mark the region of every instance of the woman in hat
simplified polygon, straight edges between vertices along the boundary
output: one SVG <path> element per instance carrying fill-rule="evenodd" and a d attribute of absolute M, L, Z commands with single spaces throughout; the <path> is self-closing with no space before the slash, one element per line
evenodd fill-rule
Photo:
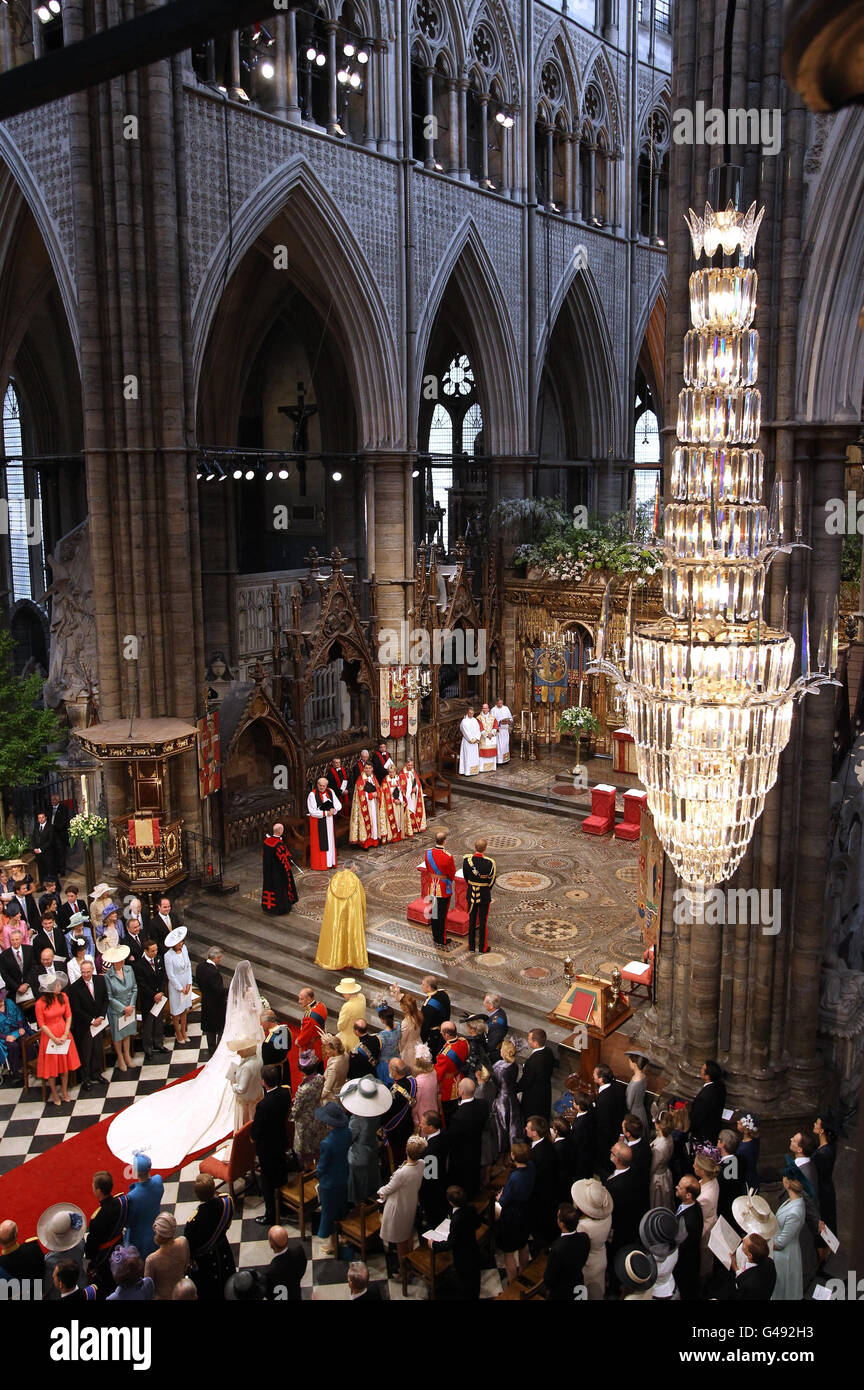
<path fill-rule="evenodd" d="M 125 935 L 125 931 L 118 906 L 113 902 L 109 902 L 102 911 L 102 934 L 110 939 L 114 944 L 118 944 Z M 116 936 L 116 942 L 112 939 Z"/>
<path fill-rule="evenodd" d="M 710 1275 L 713 1265 L 713 1257 L 708 1245 L 710 1233 L 717 1220 L 719 1197 L 719 1184 L 718 1180 L 719 1164 L 711 1153 L 699 1148 L 695 1154 L 693 1162 L 694 1173 L 700 1184 L 700 1193 L 697 1201 L 703 1212 L 703 1224 L 701 1242 L 700 1273 L 703 1279 Z"/>
<path fill-rule="evenodd" d="M 58 972 L 53 976 L 39 975 L 39 983 L 41 992 L 35 1006 L 36 1021 L 41 1033 L 40 1044 L 37 1066 L 37 1076 L 47 1079 L 53 1103 L 60 1106 L 55 1077 L 60 1076 L 63 1103 L 68 1101 L 68 1072 L 80 1068 L 80 1061 L 74 1041 L 71 1036 L 72 1017 L 70 1004 L 63 991 L 68 981 L 65 974 Z M 48 1051 L 49 1046 L 54 1043 L 66 1046 L 63 1052 Z"/>
<path fill-rule="evenodd" d="M 469 1044 L 469 1050 L 467 1062 L 467 1071 L 469 1075 L 474 1075 L 481 1066 L 491 1072 L 492 1062 L 487 1043 L 487 1027 L 486 1016 L 477 1014 L 465 1016 L 465 1029 Z"/>
<path fill-rule="evenodd" d="M 90 920 L 82 911 L 76 911 L 69 919 L 66 939 L 71 959 L 73 939 L 84 939 L 89 954 L 95 966 L 99 966 L 102 960 L 97 957 L 96 946 Z"/>
<path fill-rule="evenodd" d="M 675 1208 L 673 1193 L 673 1177 L 669 1166 L 674 1153 L 674 1119 L 667 1110 L 661 1110 L 655 1121 L 656 1133 L 651 1145 L 650 1196 L 652 1208 L 664 1207 L 672 1212 Z"/>
<path fill-rule="evenodd" d="M 583 1281 L 586 1287 L 589 1301 L 598 1301 L 604 1299 L 607 1257 L 606 1246 L 612 1223 L 613 1200 L 610 1192 L 597 1178 L 577 1180 L 570 1189 L 573 1202 L 581 1214 L 577 1230 L 589 1236 L 590 1252 L 583 1268 Z"/>
<path fill-rule="evenodd" d="M 649 1252 L 636 1245 L 620 1249 L 615 1258 L 615 1272 L 621 1285 L 621 1298 L 625 1301 L 653 1299 L 658 1272 L 655 1257 Z"/>
<path fill-rule="evenodd" d="M 777 1276 L 772 1301 L 800 1301 L 803 1297 L 803 1270 L 800 1237 L 806 1214 L 802 1183 L 796 1178 L 784 1176 L 782 1182 L 787 1196 L 776 1211 L 778 1231 L 774 1239 L 772 1256 Z"/>
<path fill-rule="evenodd" d="M 340 1036 L 324 1033 L 321 1038 L 322 1057 L 325 1065 L 324 1078 L 321 1100 L 322 1105 L 337 1098 L 348 1077 L 350 1058 Z"/>
<path fill-rule="evenodd" d="M 341 1039 L 346 1052 L 350 1052 L 357 1040 L 353 1030 L 354 1022 L 359 1018 L 366 1018 L 366 1000 L 362 992 L 362 986 L 353 977 L 344 977 L 335 988 L 335 992 L 344 997 L 345 1001 L 339 1013 L 336 1031 Z"/>
<path fill-rule="evenodd" d="M 351 1146 L 348 1155 L 349 1172 L 348 1201 L 351 1206 L 374 1200 L 380 1183 L 378 1131 L 381 1117 L 390 1110 L 392 1097 L 388 1087 L 370 1075 L 346 1083 L 340 1091 L 339 1100 L 350 1116 Z"/>
<path fill-rule="evenodd" d="M 262 1078 L 262 1061 L 259 1051 L 259 1043 L 254 1037 L 229 1039 L 227 1045 L 229 1051 L 235 1054 L 235 1059 L 228 1068 L 227 1076 L 235 1096 L 234 1129 L 235 1134 L 254 1117 L 255 1109 L 263 1094 Z"/>
<path fill-rule="evenodd" d="M 639 1239 L 644 1249 L 654 1257 L 657 1263 L 657 1278 L 651 1293 L 654 1300 L 680 1301 L 680 1293 L 675 1283 L 674 1270 L 678 1257 L 678 1249 L 686 1234 L 671 1211 L 665 1207 L 652 1207 L 642 1218 L 639 1228 Z"/>
<path fill-rule="evenodd" d="M 300 1052 L 297 1063 L 303 1078 L 294 1096 L 290 1117 L 294 1124 L 294 1150 L 304 1171 L 317 1164 L 321 1143 L 328 1131 L 315 1117 L 315 1113 L 322 1104 L 322 1094 L 324 1083 L 323 1065 L 315 1052 L 309 1049 Z"/>
<path fill-rule="evenodd" d="M 327 1241 L 322 1255 L 338 1256 L 335 1226 L 346 1210 L 348 1197 L 349 1168 L 348 1155 L 352 1140 L 348 1114 L 337 1101 L 331 1100 L 315 1111 L 315 1119 L 327 1128 L 327 1133 L 321 1144 L 316 1170 L 320 1211 L 318 1237 Z"/>
<path fill-rule="evenodd" d="M 642 1054 L 637 1051 L 629 1051 L 625 1054 L 628 1059 L 631 1075 L 627 1085 L 626 1096 L 627 1112 L 636 1115 L 642 1123 L 644 1136 L 649 1133 L 649 1123 L 645 1100 L 647 1084 L 646 1068 L 649 1060 Z"/>
<path fill-rule="evenodd" d="M 33 1031 L 20 1009 L 5 987 L 0 987 L 0 1068 L 8 1066 L 13 1082 L 20 1076 L 22 1069 L 22 1053 L 23 1039 Z"/>
<path fill-rule="evenodd" d="M 759 1180 L 758 1167 L 760 1148 L 760 1139 L 759 1135 L 760 1121 L 758 1116 L 748 1111 L 737 1120 L 737 1129 L 743 1138 L 736 1153 L 740 1168 L 747 1189 L 755 1192 L 759 1192 Z"/>
<path fill-rule="evenodd" d="M 127 959 L 130 953 L 128 945 L 107 947 L 103 953 L 103 960 L 106 966 L 105 979 L 108 996 L 109 1022 L 119 1070 L 125 1072 L 133 1065 L 131 1047 L 137 1024 L 136 1015 L 137 985 L 134 973 Z"/>
<path fill-rule="evenodd" d="M 192 1000 L 192 968 L 185 942 L 187 931 L 186 926 L 178 926 L 166 935 L 165 942 L 164 965 L 168 983 L 169 1003 L 177 1043 L 183 1044 L 187 1043 L 188 1010 Z"/>
<path fill-rule="evenodd" d="M 47 1252 L 45 1259 L 45 1273 L 43 1281 L 43 1297 L 54 1302 L 61 1296 L 53 1283 L 53 1272 L 58 1263 L 71 1262 L 78 1266 L 79 1274 L 76 1287 L 83 1288 L 86 1282 L 84 1276 L 86 1220 L 83 1210 L 72 1203 L 66 1202 L 52 1205 L 44 1211 L 37 1221 L 37 1238 Z"/>
<path fill-rule="evenodd" d="M 380 1232 L 381 1239 L 385 1246 L 395 1243 L 401 1272 L 402 1261 L 414 1246 L 414 1232 L 420 1188 L 423 1177 L 423 1159 L 426 1149 L 426 1140 L 418 1136 L 412 1136 L 407 1140 L 405 1160 L 378 1193 L 379 1200 L 384 1202 Z"/>
<path fill-rule="evenodd" d="M 416 1091 L 412 1106 L 415 1127 L 418 1131 L 425 1111 L 439 1111 L 438 1077 L 435 1068 L 435 1063 L 427 1043 L 417 1042 L 413 1063 L 413 1074 L 416 1087 Z M 388 1084 L 392 1085 L 392 1079 L 388 1075 Z"/>
<path fill-rule="evenodd" d="M 153 1233 L 155 1248 L 145 1259 L 145 1275 L 153 1280 L 155 1301 L 171 1301 L 174 1286 L 186 1273 L 190 1264 L 190 1253 L 189 1244 L 185 1237 L 177 1234 L 176 1218 L 171 1213 L 160 1213 L 153 1222 Z"/>
<path fill-rule="evenodd" d="M 86 939 L 82 937 L 72 935 L 66 939 L 69 951 L 68 970 L 68 977 L 71 985 L 81 978 L 81 963 L 88 958 L 95 967 L 95 961 L 92 955 L 88 955 Z"/>
<path fill-rule="evenodd" d="M 152 1279 L 144 1275 L 144 1262 L 138 1250 L 132 1245 L 118 1246 L 112 1253 L 110 1259 L 110 1270 L 116 1286 L 113 1292 L 109 1294 L 106 1301 L 151 1301 L 154 1296 L 154 1287 Z"/>

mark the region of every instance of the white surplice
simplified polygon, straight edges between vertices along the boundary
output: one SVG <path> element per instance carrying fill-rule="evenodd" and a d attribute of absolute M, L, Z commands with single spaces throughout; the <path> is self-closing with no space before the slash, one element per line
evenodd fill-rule
<path fill-rule="evenodd" d="M 499 707 L 497 705 L 493 708 L 492 713 L 498 722 L 498 728 L 496 733 L 497 745 L 497 759 L 498 765 L 508 762 L 510 758 L 510 722 L 502 726 L 502 720 L 512 721 L 512 713 L 506 705 Z"/>
<path fill-rule="evenodd" d="M 458 770 L 460 775 L 468 776 L 480 774 L 479 744 L 481 735 L 480 725 L 476 718 L 465 716 L 461 722 L 460 731 L 462 738 Z"/>

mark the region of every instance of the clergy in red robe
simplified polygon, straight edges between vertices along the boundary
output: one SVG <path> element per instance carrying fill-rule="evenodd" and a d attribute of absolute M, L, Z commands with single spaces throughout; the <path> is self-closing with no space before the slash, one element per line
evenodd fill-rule
<path fill-rule="evenodd" d="M 423 791 L 419 778 L 415 772 L 413 760 L 409 759 L 405 764 L 399 779 L 405 796 L 406 808 L 410 821 L 412 834 L 419 833 L 427 828 L 427 821 Z"/>
<path fill-rule="evenodd" d="M 352 801 L 348 840 L 366 850 L 379 844 L 379 787 L 370 762 L 368 750 L 362 750 L 358 764 Z"/>
<path fill-rule="evenodd" d="M 334 818 L 341 808 L 341 804 L 337 797 L 330 790 L 326 777 L 321 777 L 307 799 L 307 806 L 310 828 L 310 866 L 312 870 L 324 870 L 336 867 L 336 849 L 334 827 Z"/>
<path fill-rule="evenodd" d="M 261 905 L 263 910 L 269 914 L 280 915 L 290 912 L 292 904 L 297 901 L 298 896 L 292 869 L 293 863 L 290 852 L 283 839 L 284 828 L 281 823 L 275 823 L 271 834 L 265 837 L 262 855 L 263 875 Z"/>
<path fill-rule="evenodd" d="M 336 760 L 328 765 L 326 773 L 327 781 L 331 791 L 341 802 L 340 818 L 347 818 L 349 814 L 348 773 L 340 761 Z"/>
<path fill-rule="evenodd" d="M 380 837 L 382 842 L 393 843 L 402 840 L 406 831 L 406 814 L 405 795 L 394 768 L 382 781 L 380 791 Z M 413 834 L 408 816 L 407 821 L 407 836 Z"/>

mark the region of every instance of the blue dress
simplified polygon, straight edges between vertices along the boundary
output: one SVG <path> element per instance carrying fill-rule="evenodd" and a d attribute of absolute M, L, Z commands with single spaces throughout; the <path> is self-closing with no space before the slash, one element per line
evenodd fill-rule
<path fill-rule="evenodd" d="M 520 1250 L 527 1244 L 531 1233 L 529 1212 L 536 1179 L 536 1171 L 533 1162 L 529 1161 L 524 1168 L 514 1170 L 508 1178 L 500 1198 L 501 1215 L 496 1227 L 496 1243 L 502 1252 L 511 1253 Z"/>
<path fill-rule="evenodd" d="M 779 1230 L 773 1241 L 772 1256 L 776 1271 L 776 1282 L 771 1301 L 800 1301 L 803 1297 L 803 1270 L 800 1240 L 800 1235 L 805 1219 L 805 1203 L 803 1198 L 786 1199 L 775 1212 L 779 1225 Z"/>
<path fill-rule="evenodd" d="M 401 1029 L 398 1025 L 393 1028 L 381 1030 L 378 1035 L 381 1045 L 380 1059 L 376 1069 L 377 1078 L 388 1086 L 392 1086 L 392 1079 L 389 1073 L 389 1061 L 400 1055 Z"/>
<path fill-rule="evenodd" d="M 124 963 L 122 979 L 117 973 L 114 966 L 107 966 L 104 976 L 108 995 L 110 1028 L 112 1037 L 115 1043 L 121 1039 L 133 1037 L 137 1027 L 134 1009 L 137 997 L 137 986 L 132 967 Z M 133 1005 L 133 1013 L 124 1025 L 123 1012 L 128 1005 Z"/>
<path fill-rule="evenodd" d="M 15 1002 L 8 995 L 4 1006 L 0 1011 L 0 1065 L 8 1065 L 14 1073 L 21 1070 L 21 1044 L 23 1040 L 18 1034 L 18 1028 L 23 1027 L 26 1035 L 31 1033 L 32 1029 Z M 7 1034 L 16 1034 L 16 1041 L 9 1044 L 6 1040 Z"/>
<path fill-rule="evenodd" d="M 374 1199 L 381 1184 L 377 1131 L 380 1125 L 380 1117 L 351 1115 L 349 1126 L 352 1141 L 348 1157 L 349 1172 L 348 1201 L 352 1206 L 369 1199 Z"/>
<path fill-rule="evenodd" d="M 321 1144 L 316 1172 L 318 1183 L 318 1191 L 321 1215 L 318 1232 L 319 1238 L 325 1239 L 333 1234 L 336 1222 L 346 1211 L 349 1175 L 348 1153 L 352 1142 L 352 1135 L 349 1126 L 339 1129 L 330 1129 Z"/>
<path fill-rule="evenodd" d="M 144 1179 L 138 1179 L 127 1192 L 129 1223 L 126 1233 L 126 1243 L 135 1246 L 143 1260 L 156 1249 L 153 1224 L 160 1210 L 164 1189 L 163 1179 L 156 1174 Z"/>
<path fill-rule="evenodd" d="M 743 1170 L 742 1175 L 747 1189 L 759 1192 L 759 1184 L 758 1165 L 760 1149 L 760 1140 L 758 1136 L 752 1139 L 743 1141 L 737 1151 L 737 1158 Z"/>

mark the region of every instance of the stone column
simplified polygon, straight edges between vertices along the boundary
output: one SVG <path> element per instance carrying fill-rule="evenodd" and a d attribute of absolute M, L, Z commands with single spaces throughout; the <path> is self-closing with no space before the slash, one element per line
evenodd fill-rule
<path fill-rule="evenodd" d="M 460 78 L 457 83 L 459 98 L 459 146 L 460 156 L 459 179 L 466 182 L 469 177 L 467 154 L 467 95 L 469 84 L 468 79 Z"/>
<path fill-rule="evenodd" d="M 370 578 L 373 558 L 377 614 L 381 625 L 393 625 L 397 630 L 406 613 L 406 587 L 401 581 L 409 577 L 406 573 L 406 540 L 413 537 L 413 492 L 411 476 L 411 461 L 402 454 L 370 452 L 366 454 L 367 481 L 371 484 L 374 515 L 367 520 L 374 545 L 374 557 L 370 557 Z"/>
<path fill-rule="evenodd" d="M 290 59 L 288 51 L 287 35 L 288 19 L 293 17 L 293 10 L 287 17 L 283 14 L 277 14 L 273 23 L 275 46 L 272 58 L 275 71 L 274 76 L 274 114 L 284 119 L 287 119 L 289 103 L 289 75 Z"/>
<path fill-rule="evenodd" d="M 434 80 L 434 69 L 429 68 L 424 71 L 425 83 L 425 122 L 426 132 L 425 141 L 426 149 L 424 165 L 426 169 L 434 169 L 435 165 Z"/>
<path fill-rule="evenodd" d="M 488 153 L 488 108 L 489 98 L 488 94 L 484 94 L 479 97 L 481 112 L 481 185 L 486 186 L 489 180 Z"/>
<path fill-rule="evenodd" d="M 377 150 L 378 135 L 375 111 L 375 88 L 376 84 L 375 63 L 375 53 L 374 48 L 370 48 L 367 64 L 361 65 L 364 83 L 365 113 L 364 147 Z"/>
<path fill-rule="evenodd" d="M 448 78 L 447 83 L 450 127 L 449 134 L 449 173 L 457 175 L 459 171 L 459 98 L 456 79 Z"/>
<path fill-rule="evenodd" d="M 326 127 L 328 134 L 337 134 L 338 116 L 338 93 L 336 43 L 337 35 L 337 24 L 333 21 L 327 21 L 324 26 L 327 34 L 328 52 L 327 68 L 328 80 L 328 117 Z"/>
<path fill-rule="evenodd" d="M 573 215 L 575 220 L 582 220 L 583 216 L 581 203 L 582 199 L 581 174 L 580 156 L 581 151 L 579 135 L 573 134 L 573 169 L 572 176 L 573 198 Z"/>
<path fill-rule="evenodd" d="M 554 203 L 554 126 L 547 124 L 545 128 L 546 144 L 546 200 L 548 206 Z"/>
<path fill-rule="evenodd" d="M 586 213 L 586 218 L 589 222 L 593 222 L 596 218 L 596 146 L 593 142 L 588 145 L 589 159 L 589 207 Z"/>
<path fill-rule="evenodd" d="M 572 215 L 573 205 L 573 137 L 568 133 L 564 138 L 564 153 L 565 157 L 564 178 L 564 198 L 563 211 L 568 217 Z"/>

